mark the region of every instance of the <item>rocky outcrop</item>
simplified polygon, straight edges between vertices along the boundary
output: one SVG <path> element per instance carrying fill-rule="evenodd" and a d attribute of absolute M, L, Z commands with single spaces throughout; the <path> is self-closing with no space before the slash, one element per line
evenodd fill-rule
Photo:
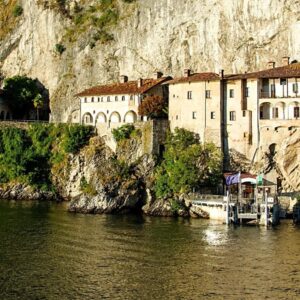
<path fill-rule="evenodd" d="M 97 42 L 92 48 L 84 38 L 66 39 L 72 21 L 71 16 L 77 4 L 87 7 L 98 1 L 74 0 L 64 1 L 67 5 L 66 10 L 61 7 L 53 9 L 55 1 L 20 0 L 24 10 L 14 30 L 0 42 L 0 64 L 5 77 L 23 73 L 38 79 L 49 89 L 51 100 L 52 119 L 58 121 L 66 121 L 77 104 L 73 97 L 78 91 L 95 84 L 117 80 L 120 74 L 126 74 L 131 78 L 138 78 L 142 76 L 151 76 L 153 71 L 157 69 L 174 76 L 180 75 L 183 68 L 191 67 L 196 71 L 218 71 L 221 67 L 227 72 L 242 72 L 264 67 L 268 61 L 275 60 L 278 64 L 283 56 L 289 55 L 294 59 L 300 59 L 300 44 L 299 40 L 300 26 L 300 0 L 274 0 L 206 1 L 180 0 L 158 1 L 136 0 L 129 4 L 124 1 L 115 1 L 119 8 L 120 17 L 116 23 L 108 28 L 108 33 L 114 37 L 107 43 Z M 57 43 L 63 43 L 67 50 L 59 56 L 54 50 Z M 94 28 L 89 26 L 86 36 L 92 36 Z M 75 31 L 71 38 L 78 33 Z"/>
<path fill-rule="evenodd" d="M 52 201 L 59 201 L 62 199 L 55 194 L 51 192 L 43 191 L 39 190 L 25 184 L 16 183 L 14 184 L 10 184 L 0 187 L 0 199 L 7 200 L 23 200 L 28 201 L 26 200 Z"/>
<path fill-rule="evenodd" d="M 261 145 L 257 154 L 256 162 L 251 170 L 254 173 L 264 174 L 266 179 L 276 184 L 279 180 L 281 183 L 281 190 L 283 193 L 298 192 L 300 191 L 300 164 L 299 166 L 300 158 L 300 129 L 297 127 L 292 127 L 288 128 L 281 128 L 271 131 L 272 137 L 268 136 L 263 136 Z M 269 144 L 271 140 L 273 144 Z"/>

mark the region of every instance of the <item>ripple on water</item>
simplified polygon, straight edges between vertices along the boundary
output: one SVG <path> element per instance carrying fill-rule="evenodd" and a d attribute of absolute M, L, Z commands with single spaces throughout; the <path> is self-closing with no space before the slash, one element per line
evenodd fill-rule
<path fill-rule="evenodd" d="M 217 222 L 210 222 L 206 220 L 191 220 L 155 218 L 136 216 L 91 216 L 68 214 L 62 206 L 53 204 L 36 202 L 32 204 L 0 202 L 0 299 L 154 299 L 296 299 L 299 295 L 300 274 L 299 270 L 300 256 L 300 228 L 292 226 L 290 222 L 285 222 L 276 229 L 269 230 L 257 227 L 227 227 Z"/>

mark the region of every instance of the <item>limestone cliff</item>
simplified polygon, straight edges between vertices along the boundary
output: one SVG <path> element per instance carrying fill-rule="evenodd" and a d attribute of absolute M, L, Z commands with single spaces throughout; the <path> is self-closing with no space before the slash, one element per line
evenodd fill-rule
<path fill-rule="evenodd" d="M 300 0 L 197 0 L 132 0 L 111 0 L 115 7 L 110 12 L 108 25 L 101 20 L 93 18 L 96 24 L 78 28 L 83 20 L 75 16 L 100 1 L 72 0 L 61 1 L 51 0 L 21 0 L 20 3 L 23 8 L 23 14 L 12 21 L 9 9 L 1 20 L 7 29 L 0 37 L 0 60 L 3 76 L 11 76 L 17 74 L 25 74 L 32 77 L 37 77 L 50 91 L 52 115 L 53 120 L 66 122 L 72 109 L 76 108 L 76 101 L 72 95 L 84 88 L 97 83 L 117 80 L 119 74 L 126 74 L 133 78 L 151 75 L 155 68 L 174 76 L 181 74 L 183 67 L 191 67 L 194 71 L 218 70 L 223 67 L 226 72 L 240 72 L 262 68 L 271 58 L 279 63 L 282 56 L 288 55 L 295 59 L 300 59 L 300 43 L 299 39 L 300 29 Z M 66 49 L 61 55 L 55 51 L 55 44 L 63 44 Z M 17 0 L 5 0 L 1 5 L 15 5 Z M 99 35 L 95 42 L 90 42 L 89 38 Z"/>

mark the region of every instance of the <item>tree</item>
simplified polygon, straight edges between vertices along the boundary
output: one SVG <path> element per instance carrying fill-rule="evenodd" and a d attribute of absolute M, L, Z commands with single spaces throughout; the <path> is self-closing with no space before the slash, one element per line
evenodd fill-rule
<path fill-rule="evenodd" d="M 158 118 L 167 117 L 167 103 L 163 98 L 163 97 L 155 95 L 156 96 L 148 96 L 143 100 L 138 109 L 139 113 L 139 115 L 143 116 L 147 116 L 147 117 L 152 119 L 154 118 Z"/>
<path fill-rule="evenodd" d="M 172 196 L 178 194 L 191 192 L 195 188 L 201 185 L 211 186 L 216 184 L 220 181 L 222 174 L 222 157 L 221 152 L 213 143 L 201 144 L 197 135 L 184 129 L 180 129 L 176 128 L 174 133 L 170 133 L 166 143 L 166 150 L 164 154 L 163 159 L 157 170 L 156 175 L 155 191 L 158 197 Z"/>
<path fill-rule="evenodd" d="M 44 101 L 44 100 L 41 94 L 39 92 L 34 99 L 33 102 L 34 107 L 36 108 L 37 114 L 37 120 L 39 120 L 39 109 L 43 107 Z"/>
<path fill-rule="evenodd" d="M 41 92 L 37 84 L 37 81 L 32 79 L 25 76 L 16 76 L 9 78 L 5 79 L 4 84 L 4 98 L 13 113 L 14 117 L 18 119 L 23 118 L 27 113 L 28 115 L 29 110 L 34 108 L 33 103 L 34 105 L 34 100 Z"/>

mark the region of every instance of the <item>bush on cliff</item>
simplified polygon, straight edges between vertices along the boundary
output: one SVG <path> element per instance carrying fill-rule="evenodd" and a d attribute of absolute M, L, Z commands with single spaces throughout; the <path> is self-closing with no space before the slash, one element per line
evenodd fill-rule
<path fill-rule="evenodd" d="M 27 130 L 16 128 L 4 128 L 0 130 L 0 183 L 6 183 L 12 181 L 16 181 L 23 182 L 42 189 L 52 189 L 52 171 L 58 163 L 61 169 L 61 165 L 68 153 L 75 153 L 87 144 L 93 132 L 93 128 L 76 125 L 60 125 L 32 124 Z"/>
<path fill-rule="evenodd" d="M 176 128 L 174 134 L 169 134 L 166 143 L 166 149 L 161 162 L 156 171 L 156 175 L 155 190 L 157 197 L 161 198 L 178 194 L 190 192 L 201 185 L 211 186 L 218 183 L 220 180 L 222 172 L 222 156 L 220 150 L 213 144 L 209 143 L 205 144 L 201 144 L 195 134 L 184 129 L 180 129 Z"/>
<path fill-rule="evenodd" d="M 64 149 L 67 153 L 71 153 L 75 154 L 77 152 L 86 145 L 87 145 L 89 140 L 94 133 L 94 130 L 92 126 L 71 125 L 66 127 L 65 128 L 65 133 L 63 141 L 63 145 Z"/>
<path fill-rule="evenodd" d="M 112 130 L 112 133 L 114 138 L 116 142 L 119 142 L 126 139 L 129 139 L 132 133 L 134 132 L 135 128 L 132 124 L 125 124 L 118 128 Z"/>

